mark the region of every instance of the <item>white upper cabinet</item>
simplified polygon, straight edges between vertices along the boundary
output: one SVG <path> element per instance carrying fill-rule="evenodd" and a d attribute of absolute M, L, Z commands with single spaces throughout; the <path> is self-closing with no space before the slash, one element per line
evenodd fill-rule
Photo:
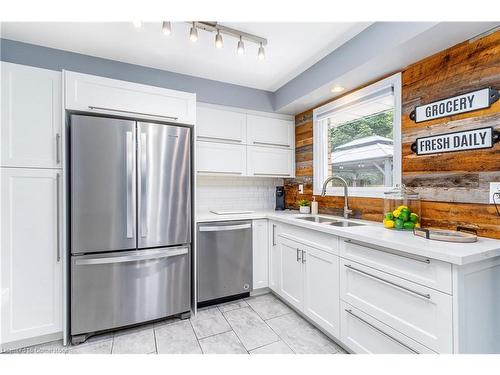
<path fill-rule="evenodd" d="M 197 169 L 198 173 L 227 174 L 238 174 L 244 176 L 277 177 L 293 177 L 295 170 L 294 135 L 294 123 L 290 116 L 260 113 L 245 111 L 240 109 L 201 103 L 197 108 L 197 120 L 196 129 L 198 161 Z M 240 157 L 244 155 L 246 160 L 242 163 Z M 212 146 L 206 143 L 211 142 Z"/>
<path fill-rule="evenodd" d="M 198 174 L 215 175 L 219 174 L 232 175 L 246 175 L 246 146 L 242 145 L 218 143 L 202 141 L 196 141 L 196 169 Z"/>
<path fill-rule="evenodd" d="M 294 150 L 276 148 L 253 146 L 248 146 L 247 155 L 247 170 L 249 176 L 272 177 L 272 176 L 281 177 L 293 177 L 295 168 L 294 157 Z"/>
<path fill-rule="evenodd" d="M 195 124 L 196 118 L 196 98 L 195 94 L 135 83 L 66 71 L 65 76 L 65 103 L 66 109 L 83 111 L 87 112 L 112 113 L 135 117 L 145 117 L 152 116 L 166 121 L 187 124 Z"/>
<path fill-rule="evenodd" d="M 61 84 L 61 73 L 49 70 L 2 62 L 1 71 L 1 166 L 16 167 L 61 168 L 62 157 Z"/>
<path fill-rule="evenodd" d="M 294 144 L 294 124 L 293 120 L 288 120 L 271 117 L 267 117 L 258 115 L 248 114 L 247 117 L 247 141 L 249 145 L 270 146 L 292 148 Z"/>
<path fill-rule="evenodd" d="M 62 231 L 60 195 L 62 191 L 62 178 L 61 171 L 53 169 L 1 168 L 1 269 L 0 289 L 2 293 L 1 314 L 2 344 L 28 339 L 50 334 L 56 334 L 62 331 L 62 263 L 61 259 Z"/>
<path fill-rule="evenodd" d="M 246 115 L 243 113 L 224 110 L 219 109 L 206 106 L 202 106 L 198 105 L 197 110 L 197 122 L 196 127 L 197 135 L 197 139 L 204 140 L 209 140 L 219 142 L 231 142 L 245 144 L 246 142 Z"/>

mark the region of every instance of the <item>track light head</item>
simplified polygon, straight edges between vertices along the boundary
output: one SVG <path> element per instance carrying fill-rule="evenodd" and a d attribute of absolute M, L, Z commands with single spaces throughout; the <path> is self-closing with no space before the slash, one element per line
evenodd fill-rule
<path fill-rule="evenodd" d="M 239 55 L 243 55 L 244 53 L 244 44 L 242 40 L 242 39 L 241 35 L 237 45 L 237 52 Z"/>
<path fill-rule="evenodd" d="M 217 32 L 215 39 L 215 44 L 216 48 L 220 48 L 219 49 L 223 47 L 223 41 L 222 36 L 219 31 L 218 29 Z"/>
<path fill-rule="evenodd" d="M 167 21 L 163 21 L 162 26 L 162 31 L 164 35 L 170 35 L 172 31 L 171 26 L 171 22 Z"/>
<path fill-rule="evenodd" d="M 265 58 L 265 51 L 263 46 L 261 42 L 258 50 L 258 59 L 260 60 L 264 60 Z"/>
<path fill-rule="evenodd" d="M 196 42 L 198 39 L 198 34 L 197 29 L 194 22 L 193 22 L 192 26 L 190 30 L 190 35 L 189 37 L 192 42 Z"/>

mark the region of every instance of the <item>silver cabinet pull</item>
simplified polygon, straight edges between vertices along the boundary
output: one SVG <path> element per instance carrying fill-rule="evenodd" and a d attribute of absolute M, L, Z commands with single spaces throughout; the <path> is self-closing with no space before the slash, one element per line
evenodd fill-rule
<path fill-rule="evenodd" d="M 60 196 L 60 173 L 57 173 L 56 176 L 56 229 L 56 240 L 57 262 L 60 262 L 61 258 L 61 251 L 60 230 Z"/>
<path fill-rule="evenodd" d="M 112 264 L 119 263 L 161 259 L 176 256 L 188 254 L 188 248 L 182 248 L 180 249 L 173 249 L 167 251 L 163 250 L 151 252 L 147 252 L 146 254 L 134 254 L 121 256 L 109 257 L 98 257 L 78 259 L 75 260 L 75 265 L 85 265 L 108 264 Z"/>
<path fill-rule="evenodd" d="M 403 254 L 397 251 L 391 251 L 390 249 L 386 249 L 378 248 L 368 245 L 364 243 L 355 241 L 350 239 L 346 239 L 345 242 L 351 243 L 356 245 L 363 246 L 369 248 L 373 250 L 385 252 L 394 255 L 402 257 L 425 263 L 430 264 L 430 259 L 424 257 L 414 256 L 407 254 Z"/>
<path fill-rule="evenodd" d="M 147 179 L 148 173 L 147 156 L 147 134 L 141 131 L 140 138 L 140 165 L 140 183 L 139 187 L 140 191 L 140 195 L 141 225 L 141 237 L 146 237 L 148 232 L 147 213 L 147 209 L 146 204 L 148 183 Z"/>
<path fill-rule="evenodd" d="M 275 234 L 276 224 L 272 224 L 272 245 L 275 246 L 276 246 L 275 238 Z"/>
<path fill-rule="evenodd" d="M 367 325 L 381 334 L 392 341 L 404 347 L 412 352 L 416 354 L 420 354 L 419 353 L 410 347 L 398 340 L 392 336 L 386 333 L 380 329 L 359 316 L 357 314 L 353 313 L 351 309 L 345 309 L 346 312 L 357 319 L 363 323 Z"/>
<path fill-rule="evenodd" d="M 253 141 L 253 144 L 258 145 L 278 146 L 283 147 L 289 147 L 291 146 L 287 144 L 273 143 L 265 142 Z"/>
<path fill-rule="evenodd" d="M 219 174 L 225 174 L 238 175 L 242 175 L 242 172 L 226 172 L 218 171 L 202 170 L 198 170 L 197 173 L 202 173 Z"/>
<path fill-rule="evenodd" d="M 306 252 L 303 250 L 301 250 L 302 254 L 302 263 L 305 263 L 306 261 L 306 259 L 305 255 L 306 257 Z"/>
<path fill-rule="evenodd" d="M 202 140 L 216 140 L 221 141 L 238 143 L 242 143 L 242 140 L 229 138 L 218 137 L 204 136 L 199 135 L 198 134 L 197 139 Z"/>
<path fill-rule="evenodd" d="M 282 176 L 286 177 L 291 175 L 290 174 L 278 173 L 253 173 L 253 175 L 260 176 Z"/>
<path fill-rule="evenodd" d="M 59 133 L 57 133 L 56 136 L 56 163 L 59 164 L 60 164 L 61 160 L 61 137 Z"/>
<path fill-rule="evenodd" d="M 299 262 L 300 262 L 301 258 L 300 260 L 300 255 L 301 251 L 298 247 L 296 250 L 297 252 L 297 257 L 296 261 Z"/>
<path fill-rule="evenodd" d="M 251 228 L 251 224 L 249 223 L 247 224 L 232 225 L 208 226 L 200 226 L 199 229 L 200 232 L 213 232 L 228 231 L 246 229 Z"/>
<path fill-rule="evenodd" d="M 126 234 L 127 238 L 134 238 L 134 213 L 135 209 L 134 196 L 135 185 L 133 177 L 135 173 L 135 159 L 133 151 L 134 147 L 134 133 L 131 131 L 127 131 L 126 134 L 126 200 L 126 208 L 127 212 L 126 217 Z"/>
<path fill-rule="evenodd" d="M 431 298 L 430 294 L 425 294 L 408 288 L 395 283 L 384 279 L 373 275 L 369 273 L 354 267 L 349 264 L 345 264 L 344 266 L 359 273 L 366 275 L 374 279 L 376 279 L 385 283 L 414 294 L 419 296 L 430 300 Z"/>
<path fill-rule="evenodd" d="M 168 119 L 175 121 L 177 121 L 178 117 L 162 115 L 146 113 L 133 111 L 124 110 L 120 110 L 111 108 L 94 106 L 89 106 L 87 107 L 91 110 L 102 110 L 120 113 L 132 114 L 148 116 L 152 117 L 156 117 Z"/>

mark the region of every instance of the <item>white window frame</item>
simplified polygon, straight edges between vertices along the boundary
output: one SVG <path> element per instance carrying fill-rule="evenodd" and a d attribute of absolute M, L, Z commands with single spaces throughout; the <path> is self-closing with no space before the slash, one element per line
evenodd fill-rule
<path fill-rule="evenodd" d="M 322 186 L 328 175 L 328 163 L 326 162 L 328 157 L 328 127 L 321 124 L 321 120 L 337 110 L 360 101 L 364 98 L 392 86 L 395 101 L 393 131 L 393 143 L 394 147 L 393 158 L 393 185 L 401 184 L 402 175 L 401 160 L 402 143 L 401 142 L 401 73 L 398 73 L 386 78 L 315 109 L 313 112 L 313 195 L 321 195 Z M 371 197 L 382 198 L 384 192 L 391 189 L 388 187 L 349 187 L 349 195 L 356 197 Z M 326 191 L 326 195 L 331 196 L 343 196 L 343 188 L 339 187 L 333 187 L 329 185 Z"/>

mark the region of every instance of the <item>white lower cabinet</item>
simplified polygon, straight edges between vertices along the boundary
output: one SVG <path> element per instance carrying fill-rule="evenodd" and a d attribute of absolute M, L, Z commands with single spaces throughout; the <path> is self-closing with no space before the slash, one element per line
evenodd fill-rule
<path fill-rule="evenodd" d="M 61 208 L 60 199 L 62 176 L 60 170 L 15 168 L 1 168 L 1 175 L 1 280 L 2 301 L 1 306 L 1 337 L 2 345 L 19 341 L 26 341 L 41 336 L 62 332 L 62 266 L 60 249 L 61 241 L 61 229 L 60 222 Z"/>
<path fill-rule="evenodd" d="M 280 253 L 280 283 L 279 294 L 288 302 L 293 306 L 301 310 L 303 309 L 303 271 L 301 253 L 298 243 L 283 239 L 279 239 Z"/>
<path fill-rule="evenodd" d="M 304 267 L 304 313 L 312 320 L 328 332 L 337 337 L 339 333 L 339 310 L 338 306 L 339 302 L 339 258 L 331 253 L 319 250 L 313 247 L 301 247 L 306 251 L 302 254 Z"/>
<path fill-rule="evenodd" d="M 340 298 L 346 302 L 403 334 L 439 353 L 453 353 L 452 320 L 452 297 L 449 295 L 352 261 L 341 258 L 340 267 Z"/>
<path fill-rule="evenodd" d="M 315 247 L 310 241 L 303 242 L 299 239 L 295 240 L 289 237 L 280 236 L 280 226 L 275 223 L 275 240 L 276 246 L 272 246 L 270 260 L 270 287 L 287 302 L 305 315 L 320 327 L 333 336 L 338 337 L 340 328 L 339 323 L 339 289 L 338 256 L 331 253 Z"/>
<path fill-rule="evenodd" d="M 252 261 L 253 265 L 253 290 L 268 287 L 268 256 L 269 258 L 268 249 L 268 222 L 265 218 L 260 220 L 253 220 L 252 226 L 253 238 L 253 255 Z"/>
<path fill-rule="evenodd" d="M 428 353 L 435 353 L 429 349 L 370 316 L 346 303 L 341 300 L 340 307 L 341 325 L 340 334 L 340 340 L 351 350 L 355 353 L 368 354 L 405 354 Z"/>
<path fill-rule="evenodd" d="M 268 276 L 269 280 L 269 288 L 279 294 L 280 284 L 279 280 L 281 272 L 280 269 L 281 255 L 281 251 L 280 247 L 277 242 L 277 237 L 279 233 L 279 226 L 273 222 L 269 222 L 268 226 L 269 232 L 268 231 L 269 239 L 269 266 L 268 264 L 269 274 Z"/>
<path fill-rule="evenodd" d="M 220 174 L 225 175 L 246 175 L 246 146 L 242 145 L 229 144 L 200 141 L 196 141 L 196 168 L 198 174 L 212 175 L 216 175 Z"/>

